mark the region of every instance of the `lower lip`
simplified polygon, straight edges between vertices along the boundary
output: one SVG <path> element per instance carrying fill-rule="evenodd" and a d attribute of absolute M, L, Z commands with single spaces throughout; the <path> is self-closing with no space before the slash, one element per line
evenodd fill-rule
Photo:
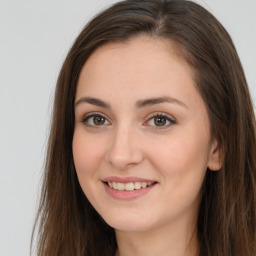
<path fill-rule="evenodd" d="M 148 187 L 135 190 L 129 191 L 123 190 L 125 191 L 116 190 L 112 188 L 110 188 L 107 184 L 103 182 L 103 184 L 107 193 L 112 197 L 116 199 L 129 200 L 137 198 L 146 194 L 152 189 L 154 188 L 157 183 L 154 184 Z"/>

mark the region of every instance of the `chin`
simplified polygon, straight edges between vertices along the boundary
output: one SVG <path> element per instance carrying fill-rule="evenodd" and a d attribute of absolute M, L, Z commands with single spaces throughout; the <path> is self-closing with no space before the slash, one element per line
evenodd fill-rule
<path fill-rule="evenodd" d="M 129 232 L 134 232 L 145 231 L 149 229 L 153 226 L 154 221 L 147 216 L 141 216 L 139 215 L 135 216 L 128 214 L 122 214 L 120 213 L 119 215 L 103 216 L 104 219 L 107 224 L 116 230 L 124 231 Z"/>

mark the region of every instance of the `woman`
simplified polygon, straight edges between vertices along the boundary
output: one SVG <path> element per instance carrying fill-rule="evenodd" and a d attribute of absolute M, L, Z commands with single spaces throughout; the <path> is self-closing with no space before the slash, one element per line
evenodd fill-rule
<path fill-rule="evenodd" d="M 231 39 L 219 22 L 207 11 L 196 3 L 183 0 L 128 0 L 117 3 L 94 18 L 81 32 L 71 49 L 64 63 L 57 82 L 51 131 L 48 148 L 45 175 L 39 212 L 40 224 L 38 255 L 117 255 L 196 255 L 227 256 L 256 255 L 255 197 L 256 165 L 255 117 L 243 70 Z"/>

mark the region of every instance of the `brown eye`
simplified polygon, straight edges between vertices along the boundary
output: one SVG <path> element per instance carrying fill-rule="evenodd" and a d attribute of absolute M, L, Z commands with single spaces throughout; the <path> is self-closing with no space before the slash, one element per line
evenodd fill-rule
<path fill-rule="evenodd" d="M 87 126 L 94 127 L 98 126 L 102 126 L 109 125 L 110 123 L 104 116 L 97 114 L 92 114 L 88 116 L 86 116 L 86 117 L 82 119 L 82 122 Z"/>
<path fill-rule="evenodd" d="M 94 116 L 93 119 L 93 123 L 98 126 L 101 125 L 103 125 L 104 124 L 106 119 L 104 117 L 100 116 Z"/>
<path fill-rule="evenodd" d="M 162 116 L 158 116 L 154 118 L 154 124 L 157 126 L 165 126 L 167 121 L 166 117 Z"/>
<path fill-rule="evenodd" d="M 162 129 L 167 128 L 172 125 L 177 123 L 176 122 L 176 121 L 172 119 L 169 115 L 163 114 L 155 114 L 147 121 L 147 125 L 148 125 L 157 129 Z"/>

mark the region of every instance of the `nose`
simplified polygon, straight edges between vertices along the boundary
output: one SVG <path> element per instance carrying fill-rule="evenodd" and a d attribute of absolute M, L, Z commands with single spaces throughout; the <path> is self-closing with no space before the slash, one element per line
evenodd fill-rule
<path fill-rule="evenodd" d="M 138 134 L 128 126 L 124 126 L 126 127 L 121 127 L 116 129 L 111 140 L 112 140 L 109 146 L 108 150 L 106 154 L 106 158 L 107 162 L 111 164 L 115 169 L 120 170 L 124 170 L 131 167 L 136 165 L 142 162 L 144 157 L 138 137 Z"/>

